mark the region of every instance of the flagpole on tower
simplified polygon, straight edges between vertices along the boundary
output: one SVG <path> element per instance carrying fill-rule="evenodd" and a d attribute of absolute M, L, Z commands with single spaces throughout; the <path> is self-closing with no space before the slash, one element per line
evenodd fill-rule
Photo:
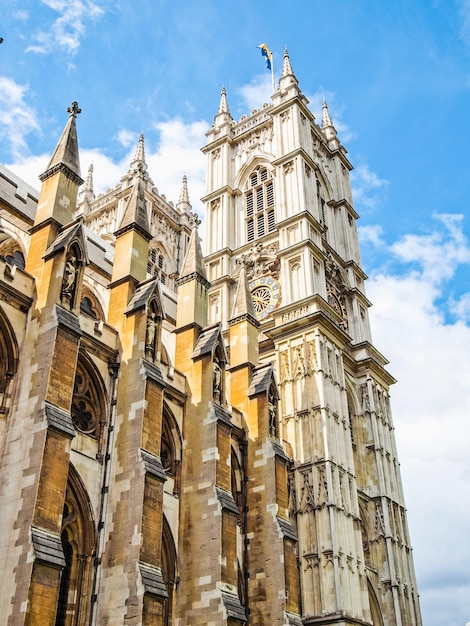
<path fill-rule="evenodd" d="M 267 69 L 271 71 L 272 85 L 272 92 L 274 93 L 275 89 L 274 78 L 273 55 L 265 43 L 263 43 L 258 46 L 261 50 L 262 56 L 266 57 L 266 65 Z"/>
<path fill-rule="evenodd" d="M 271 69 L 272 87 L 272 91 L 273 95 L 275 91 L 274 70 L 274 67 L 273 56 L 271 52 Z"/>

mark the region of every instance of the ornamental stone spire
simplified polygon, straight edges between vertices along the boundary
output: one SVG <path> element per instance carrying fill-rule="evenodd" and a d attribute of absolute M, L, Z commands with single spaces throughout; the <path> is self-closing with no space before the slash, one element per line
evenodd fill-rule
<path fill-rule="evenodd" d="M 325 100 L 326 99 L 323 99 L 322 110 L 322 127 L 324 128 L 329 126 L 333 126 L 330 116 L 327 104 Z"/>
<path fill-rule="evenodd" d="M 330 116 L 327 104 L 325 100 L 323 100 L 322 109 L 322 129 L 326 137 L 328 144 L 331 149 L 339 149 L 339 142 L 337 138 L 337 133 Z"/>
<path fill-rule="evenodd" d="M 217 114 L 214 119 L 215 125 L 220 128 L 225 127 L 225 133 L 228 134 L 230 126 L 233 122 L 233 119 L 229 111 L 226 92 L 225 87 L 222 87 L 220 101 L 218 110 Z"/>
<path fill-rule="evenodd" d="M 247 318 L 257 327 L 260 325 L 257 319 L 252 296 L 250 291 L 245 264 L 241 264 L 241 265 L 236 294 L 232 311 L 231 320 L 235 322 L 237 320 L 242 317 L 246 319 Z"/>
<path fill-rule="evenodd" d="M 85 185 L 85 190 L 91 192 L 94 196 L 93 191 L 93 164 L 92 162 L 89 166 L 86 180 Z"/>
<path fill-rule="evenodd" d="M 223 85 L 221 92 L 220 102 L 219 106 L 218 113 L 230 113 L 229 110 L 227 101 L 226 90 L 224 86 Z"/>
<path fill-rule="evenodd" d="M 130 165 L 130 172 L 136 172 L 144 174 L 148 173 L 147 172 L 147 165 L 145 160 L 144 137 L 143 132 L 139 136 L 138 144 L 134 158 Z"/>
<path fill-rule="evenodd" d="M 151 238 L 145 197 L 144 184 L 140 176 L 136 181 L 133 189 L 130 195 L 119 227 L 119 231 L 130 228 L 134 226 L 150 239 Z"/>
<path fill-rule="evenodd" d="M 178 201 L 176 205 L 177 210 L 181 213 L 187 213 L 189 216 L 191 212 L 191 206 L 189 198 L 188 188 L 187 181 L 187 176 L 183 174 L 180 196 Z"/>
<path fill-rule="evenodd" d="M 284 49 L 284 54 L 282 72 L 282 77 L 289 76 L 294 76 L 294 72 L 293 72 L 287 48 Z"/>
<path fill-rule="evenodd" d="M 196 218 L 187 248 L 180 274 L 179 280 L 197 275 L 204 281 L 207 282 L 207 278 L 200 241 L 197 227 L 198 221 Z"/>
<path fill-rule="evenodd" d="M 93 165 L 92 162 L 89 166 L 87 175 L 86 180 L 83 186 L 79 192 L 78 201 L 79 211 L 86 215 L 89 213 L 90 205 L 95 201 L 95 196 L 93 186 Z"/>
<path fill-rule="evenodd" d="M 77 102 L 73 102 L 71 106 L 66 109 L 69 114 L 69 118 L 45 172 L 38 177 L 42 183 L 59 171 L 63 172 L 67 178 L 79 185 L 83 183 L 80 173 L 80 168 L 78 144 L 76 126 L 76 117 L 82 111 L 78 106 Z"/>
<path fill-rule="evenodd" d="M 292 68 L 287 48 L 284 48 L 284 54 L 282 72 L 279 81 L 279 87 L 277 93 L 281 92 L 284 97 L 291 98 L 299 95 L 300 91 L 297 79 Z M 278 105 L 278 99 L 274 93 L 274 103 Z"/>

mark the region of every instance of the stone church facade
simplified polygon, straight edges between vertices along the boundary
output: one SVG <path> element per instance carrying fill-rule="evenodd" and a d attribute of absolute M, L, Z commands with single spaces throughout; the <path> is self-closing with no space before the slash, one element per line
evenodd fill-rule
<path fill-rule="evenodd" d="M 40 195 L 1 166 L 0 173 L 0 509 L 3 521 L 0 543 L 2 624 L 15 625 L 256 625 L 421 626 L 419 604 L 389 400 L 392 377 L 385 368 L 387 361 L 372 345 L 364 283 L 349 176 L 351 166 L 324 104 L 321 124 L 317 124 L 300 89 L 286 51 L 279 85 L 270 103 L 235 122 L 231 117 L 224 88 L 205 148 L 207 173 L 205 258 L 184 176 L 179 200 L 175 205 L 159 193 L 148 172 L 142 135 L 130 168 L 113 189 L 95 197 L 91 166 L 85 181 L 81 178 L 77 134 L 78 104 L 70 106 L 67 124 L 41 180 Z"/>

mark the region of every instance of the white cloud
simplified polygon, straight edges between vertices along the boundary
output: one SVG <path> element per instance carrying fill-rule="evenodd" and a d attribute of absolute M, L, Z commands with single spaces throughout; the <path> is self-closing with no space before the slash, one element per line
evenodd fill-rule
<path fill-rule="evenodd" d="M 470 324 L 470 293 L 464 293 L 461 297 L 457 299 L 451 298 L 449 301 L 449 305 L 451 313 L 453 313 L 457 319 L 465 323 Z"/>
<path fill-rule="evenodd" d="M 359 237 L 361 241 L 361 246 L 366 246 L 367 244 L 371 244 L 376 247 L 385 247 L 385 242 L 383 239 L 383 228 L 379 225 L 367 225 L 358 227 L 358 231 Z"/>
<path fill-rule="evenodd" d="M 137 145 L 137 133 L 134 132 L 127 129 L 122 129 L 117 133 L 117 138 L 119 142 L 122 146 L 127 148 L 133 145 Z"/>
<path fill-rule="evenodd" d="M 199 199 L 205 195 L 205 158 L 199 147 L 204 144 L 205 132 L 209 126 L 206 120 L 187 124 L 177 117 L 164 122 L 157 123 L 154 127 L 158 134 L 158 140 L 155 146 L 147 137 L 145 141 L 145 154 L 149 174 L 161 194 L 174 203 L 178 201 L 181 189 L 182 178 L 185 173 L 188 180 L 188 189 L 193 210 L 203 217 L 203 206 Z M 138 134 L 124 128 L 118 135 L 121 143 L 130 149 L 120 161 L 114 161 L 98 148 L 82 148 L 80 152 L 81 174 L 84 179 L 89 166 L 93 162 L 94 191 L 96 195 L 114 187 L 125 173 L 134 157 L 137 146 Z M 32 157 L 21 157 L 6 166 L 35 188 L 39 188 L 38 176 L 45 170 L 51 155 L 40 155 Z"/>
<path fill-rule="evenodd" d="M 470 546 L 469 537 L 470 465 L 468 452 L 470 437 L 470 361 L 468 357 L 470 342 L 470 327 L 461 320 L 452 323 L 446 322 L 446 292 L 460 266 L 470 263 L 470 248 L 464 236 L 461 215 L 438 216 L 433 231 L 424 235 L 407 235 L 390 247 L 388 251 L 405 264 L 393 275 L 385 273 L 373 274 L 368 282 L 367 293 L 374 305 L 370 312 L 374 344 L 390 361 L 390 371 L 399 381 L 392 389 L 392 405 L 410 523 L 420 595 L 427 613 L 423 617 L 427 626 L 459 626 L 469 619 L 470 611 Z M 469 293 L 461 298 L 462 303 L 470 300 Z"/>
<path fill-rule="evenodd" d="M 28 90 L 28 86 L 18 84 L 13 80 L 5 76 L 0 76 L 0 130 L 3 140 L 10 144 L 12 153 L 15 158 L 19 158 L 20 154 L 26 152 L 26 148 L 25 136 L 30 132 L 35 131 L 39 132 L 39 125 L 36 116 L 35 110 L 28 105 L 25 100 L 25 96 Z"/>
<path fill-rule="evenodd" d="M 370 170 L 368 165 L 364 163 L 359 163 L 351 173 L 351 181 L 353 196 L 355 200 L 355 204 L 359 211 L 364 208 L 372 212 L 380 203 L 387 189 L 389 183 L 386 179 L 381 179 L 376 173 Z"/>
<path fill-rule="evenodd" d="M 261 109 L 264 103 L 271 103 L 271 97 L 273 93 L 272 86 L 271 74 L 268 71 L 264 74 L 260 74 L 254 77 L 250 83 L 241 87 L 238 91 L 242 97 L 244 104 L 241 106 L 245 107 L 244 114 L 249 115 L 253 109 Z"/>
<path fill-rule="evenodd" d="M 416 262 L 421 266 L 423 278 L 427 279 L 435 283 L 450 277 L 454 274 L 456 268 L 459 264 L 470 263 L 470 249 L 464 235 L 461 227 L 464 215 L 457 215 L 441 214 L 433 216 L 442 222 L 445 227 L 444 231 L 435 231 L 425 236 L 412 234 L 406 235 L 403 239 L 392 246 L 392 250 L 397 254 L 402 261 L 410 263 Z"/>
<path fill-rule="evenodd" d="M 32 38 L 36 43 L 27 47 L 27 51 L 35 53 L 47 54 L 57 49 L 64 49 L 71 54 L 79 48 L 81 39 L 86 31 L 86 23 L 102 16 L 104 12 L 103 8 L 90 0 L 41 0 L 41 2 L 54 11 L 59 14 L 54 21 L 35 33 Z"/>
<path fill-rule="evenodd" d="M 157 123 L 155 127 L 159 134 L 159 140 L 156 150 L 152 151 L 152 146 L 146 146 L 146 157 L 149 168 L 149 172 L 160 192 L 165 194 L 167 198 L 177 202 L 179 198 L 183 173 L 187 175 L 190 200 L 194 210 L 202 217 L 203 209 L 199 199 L 205 195 L 205 156 L 201 153 L 200 148 L 205 142 L 205 133 L 211 124 L 203 120 L 187 124 L 178 117 L 164 122 Z"/>

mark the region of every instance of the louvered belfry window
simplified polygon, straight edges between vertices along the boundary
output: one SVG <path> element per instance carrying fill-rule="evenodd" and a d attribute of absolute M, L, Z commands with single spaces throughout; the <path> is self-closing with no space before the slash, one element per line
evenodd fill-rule
<path fill-rule="evenodd" d="M 248 242 L 275 231 L 275 210 L 274 187 L 270 172 L 264 167 L 260 166 L 251 174 L 247 183 L 245 195 L 245 205 L 246 237 Z"/>

